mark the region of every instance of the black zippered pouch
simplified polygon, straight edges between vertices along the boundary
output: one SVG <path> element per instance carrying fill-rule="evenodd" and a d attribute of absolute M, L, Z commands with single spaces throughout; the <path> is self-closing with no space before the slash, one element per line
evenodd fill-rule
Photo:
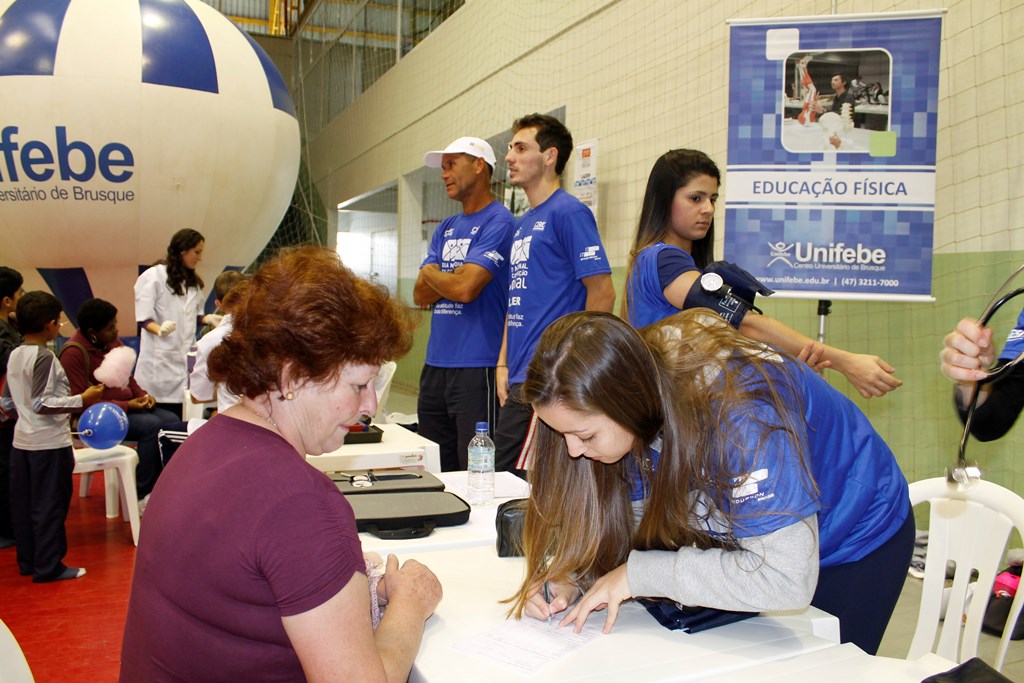
<path fill-rule="evenodd" d="M 355 514 L 358 531 L 370 533 L 382 539 L 410 539 L 428 536 L 436 527 L 455 526 L 466 523 L 470 515 L 470 507 L 463 499 L 452 493 L 443 491 L 412 491 L 410 492 L 370 493 L 346 496 Z"/>

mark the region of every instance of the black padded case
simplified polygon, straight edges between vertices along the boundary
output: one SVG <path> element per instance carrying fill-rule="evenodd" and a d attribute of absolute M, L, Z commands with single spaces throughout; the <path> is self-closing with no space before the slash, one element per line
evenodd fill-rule
<path fill-rule="evenodd" d="M 354 510 L 358 531 L 370 533 L 382 539 L 410 539 L 428 536 L 436 527 L 455 526 L 467 523 L 470 513 L 470 507 L 463 499 L 450 492 L 440 491 L 411 491 L 409 492 L 371 493 L 345 496 Z"/>

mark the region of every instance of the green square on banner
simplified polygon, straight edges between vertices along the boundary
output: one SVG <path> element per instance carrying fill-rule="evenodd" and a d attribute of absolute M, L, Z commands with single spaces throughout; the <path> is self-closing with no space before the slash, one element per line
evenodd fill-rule
<path fill-rule="evenodd" d="M 869 141 L 869 152 L 871 157 L 894 157 L 896 154 L 896 148 L 897 134 L 893 131 L 873 131 L 870 136 Z"/>

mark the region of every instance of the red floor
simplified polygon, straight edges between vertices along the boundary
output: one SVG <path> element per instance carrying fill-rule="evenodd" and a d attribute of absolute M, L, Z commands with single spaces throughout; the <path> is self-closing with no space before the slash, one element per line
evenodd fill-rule
<path fill-rule="evenodd" d="M 38 683 L 73 681 L 107 682 L 117 680 L 121 644 L 135 554 L 128 522 L 105 519 L 102 476 L 94 476 L 89 496 L 83 499 L 78 496 L 78 475 L 66 527 L 69 549 L 65 562 L 70 566 L 85 566 L 89 572 L 81 579 L 45 584 L 32 584 L 30 577 L 19 577 L 14 548 L 0 550 L 0 616 L 17 638 Z"/>

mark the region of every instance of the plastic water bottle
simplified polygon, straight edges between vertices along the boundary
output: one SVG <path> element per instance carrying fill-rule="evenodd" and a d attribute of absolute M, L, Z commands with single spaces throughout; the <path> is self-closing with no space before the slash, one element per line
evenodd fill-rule
<path fill-rule="evenodd" d="M 475 429 L 476 433 L 469 443 L 468 448 L 468 485 L 469 501 L 471 505 L 482 505 L 492 502 L 494 497 L 495 445 L 488 435 L 488 422 L 477 422 Z"/>
<path fill-rule="evenodd" d="M 197 342 L 193 341 L 188 352 L 186 357 L 187 365 L 186 388 L 188 388 L 190 384 L 190 376 L 193 370 L 197 360 L 198 347 Z"/>

